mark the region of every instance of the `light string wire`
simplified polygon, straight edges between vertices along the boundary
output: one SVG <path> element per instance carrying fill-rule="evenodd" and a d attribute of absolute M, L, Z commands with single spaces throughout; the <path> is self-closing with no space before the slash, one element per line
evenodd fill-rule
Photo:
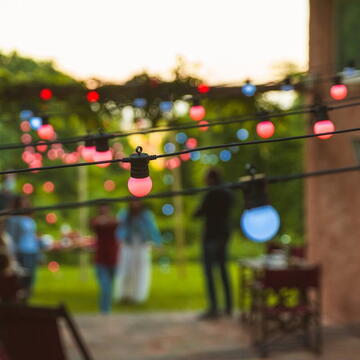
<path fill-rule="evenodd" d="M 5 150 L 24 149 L 28 147 L 35 147 L 41 145 L 64 144 L 72 144 L 84 141 L 88 139 L 106 138 L 109 139 L 121 138 L 136 135 L 144 135 L 152 133 L 177 131 L 189 129 L 204 128 L 215 126 L 219 126 L 252 121 L 261 121 L 261 119 L 270 118 L 275 118 L 312 113 L 315 112 L 318 105 L 308 105 L 298 109 L 285 112 L 279 112 L 273 113 L 269 112 L 252 114 L 241 116 L 237 116 L 204 120 L 207 122 L 202 124 L 191 122 L 181 125 L 166 127 L 159 127 L 122 133 L 116 132 L 110 133 L 90 134 L 69 138 L 60 139 L 51 141 L 44 140 L 40 140 L 26 144 L 20 143 L 6 144 L 0 145 L 0 150 Z M 360 101 L 353 103 L 347 103 L 334 106 L 330 106 L 323 104 L 327 109 L 329 111 L 360 105 Z"/>
<path fill-rule="evenodd" d="M 123 196 L 125 197 L 107 198 L 101 198 L 78 202 L 70 202 L 44 206 L 34 207 L 18 210 L 19 209 L 0 211 L 0 217 L 2 216 L 17 215 L 32 212 L 69 209 L 90 206 L 95 206 L 106 203 L 130 202 L 128 201 L 139 199 L 133 196 Z M 237 189 L 242 189 L 243 185 L 253 181 L 251 178 L 249 180 L 233 183 L 227 183 L 216 186 L 194 188 L 151 194 L 141 198 L 141 200 L 158 199 L 180 196 L 186 196 L 224 188 L 236 190 Z M 353 166 L 327 169 L 323 170 L 299 173 L 286 175 L 264 177 L 270 185 L 271 184 L 320 176 L 333 175 L 360 170 L 360 165 Z"/>
<path fill-rule="evenodd" d="M 326 135 L 334 135 L 347 133 L 360 131 L 360 128 L 352 128 L 348 129 L 338 130 L 331 132 L 325 132 L 317 134 L 309 134 L 290 137 L 277 138 L 273 139 L 257 140 L 245 142 L 237 142 L 192 148 L 193 149 L 186 149 L 181 151 L 156 155 L 148 155 L 148 160 L 155 160 L 160 158 L 171 157 L 201 151 L 223 148 L 228 148 L 240 146 L 256 145 L 260 144 L 281 142 L 298 140 L 316 137 Z M 121 162 L 127 163 L 131 163 L 131 159 L 128 157 L 116 159 L 92 162 L 56 165 L 50 166 L 29 168 L 13 169 L 0 171 L 0 175 L 14 174 L 19 173 L 26 173 L 30 172 L 35 173 L 42 171 L 82 166 L 86 166 L 102 164 L 109 164 Z"/>

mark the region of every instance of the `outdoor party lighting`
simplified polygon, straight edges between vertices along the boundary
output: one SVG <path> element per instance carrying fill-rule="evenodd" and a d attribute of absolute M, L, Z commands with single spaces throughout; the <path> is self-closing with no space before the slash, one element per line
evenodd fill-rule
<path fill-rule="evenodd" d="M 51 99 L 53 95 L 52 91 L 50 89 L 46 88 L 43 89 L 42 88 L 39 94 L 40 98 L 45 101 L 47 101 Z"/>
<path fill-rule="evenodd" d="M 195 98 L 193 100 L 193 104 L 190 109 L 189 114 L 190 118 L 195 121 L 202 121 L 206 114 L 206 110 L 205 109 L 201 104 L 199 99 Z"/>
<path fill-rule="evenodd" d="M 95 140 L 95 150 L 93 156 L 93 161 L 97 162 L 100 161 L 112 160 L 113 156 L 112 157 L 112 152 L 109 146 L 107 137 L 100 137 L 96 139 Z M 98 167 L 103 167 L 101 168 L 107 167 L 111 164 L 109 163 L 104 163 L 100 164 L 97 164 Z"/>
<path fill-rule="evenodd" d="M 93 139 L 88 138 L 87 140 L 86 138 L 84 145 L 81 150 L 81 155 L 84 160 L 88 162 L 90 162 L 94 161 L 94 155 L 96 151 L 95 143 Z"/>
<path fill-rule="evenodd" d="M 346 98 L 348 90 L 347 89 L 346 85 L 343 84 L 340 76 L 336 76 L 333 81 L 335 83 L 331 86 L 330 90 L 330 94 L 333 99 L 338 100 L 342 100 Z"/>
<path fill-rule="evenodd" d="M 256 91 L 256 86 L 249 81 L 251 80 L 246 80 L 245 84 L 243 85 L 241 90 L 244 95 L 250 97 L 254 95 Z"/>
<path fill-rule="evenodd" d="M 48 140 L 52 140 L 55 136 L 55 132 L 53 126 L 50 124 L 47 116 L 43 116 L 45 117 L 42 117 L 42 124 L 38 129 L 37 131 L 38 135 L 41 139 Z"/>
<path fill-rule="evenodd" d="M 87 97 L 87 101 L 91 103 L 96 102 L 98 102 L 100 98 L 100 96 L 98 92 L 93 90 L 91 91 L 89 91 L 86 96 Z"/>
<path fill-rule="evenodd" d="M 258 115 L 261 119 L 260 123 L 259 121 L 256 127 L 256 131 L 259 137 L 266 139 L 271 137 L 273 136 L 275 131 L 275 127 L 273 123 L 269 120 L 268 114 L 267 112 L 263 112 Z"/>
<path fill-rule="evenodd" d="M 246 182 L 243 186 L 245 205 L 245 209 L 242 214 L 240 220 L 240 226 L 245 237 L 255 242 L 265 242 L 270 240 L 277 234 L 280 227 L 280 217 L 276 209 L 270 205 L 266 192 L 267 182 L 263 175 L 252 175 L 251 180 Z"/>
<path fill-rule="evenodd" d="M 31 129 L 36 130 L 37 130 L 41 127 L 43 122 L 42 123 L 42 118 L 38 116 L 32 116 L 29 120 L 29 122 Z"/>
<path fill-rule="evenodd" d="M 294 85 L 293 87 L 292 81 L 290 77 L 286 77 L 281 86 L 281 90 L 284 91 L 289 91 L 294 90 Z"/>
<path fill-rule="evenodd" d="M 314 112 L 314 116 L 315 118 L 313 128 L 314 134 L 320 134 L 330 132 L 334 132 L 335 130 L 335 126 L 331 120 L 329 120 L 329 117 L 327 111 L 327 107 L 325 106 L 321 106 Z M 320 139 L 327 139 L 331 138 L 334 134 L 328 134 L 326 135 L 322 135 L 316 136 Z"/>
<path fill-rule="evenodd" d="M 128 188 L 131 194 L 137 197 L 141 197 L 145 196 L 149 194 L 152 188 L 152 181 L 149 175 L 149 169 L 148 164 L 151 157 L 146 153 L 142 153 L 143 148 L 139 145 L 136 149 L 136 153 L 133 154 L 127 159 L 131 166 L 130 171 L 130 177 L 128 181 Z"/>

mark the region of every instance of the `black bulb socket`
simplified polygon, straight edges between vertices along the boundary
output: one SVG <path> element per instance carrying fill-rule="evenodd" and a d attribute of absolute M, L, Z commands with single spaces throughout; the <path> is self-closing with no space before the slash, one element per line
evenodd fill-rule
<path fill-rule="evenodd" d="M 95 140 L 96 150 L 98 152 L 105 152 L 109 150 L 108 138 L 104 137 L 100 137 Z"/>
<path fill-rule="evenodd" d="M 148 166 L 150 158 L 148 154 L 146 153 L 135 153 L 131 155 L 130 154 L 129 161 L 131 165 L 130 174 L 132 178 L 136 178 L 138 179 L 145 178 L 149 176 L 149 166 Z"/>

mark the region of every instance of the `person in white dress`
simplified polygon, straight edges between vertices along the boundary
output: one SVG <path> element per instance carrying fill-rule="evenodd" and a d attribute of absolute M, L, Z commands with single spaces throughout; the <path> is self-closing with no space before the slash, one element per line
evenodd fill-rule
<path fill-rule="evenodd" d="M 120 302 L 142 303 L 147 300 L 149 294 L 151 274 L 151 242 L 160 247 L 162 240 L 153 213 L 149 210 L 145 208 L 144 204 L 139 200 L 134 200 L 129 203 L 129 208 L 119 212 L 119 224 L 116 233 L 118 240 L 122 242 L 114 290 L 114 300 Z"/>

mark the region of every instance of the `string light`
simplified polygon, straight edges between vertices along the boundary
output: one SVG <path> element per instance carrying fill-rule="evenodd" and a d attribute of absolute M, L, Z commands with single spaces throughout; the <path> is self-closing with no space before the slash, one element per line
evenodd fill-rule
<path fill-rule="evenodd" d="M 250 82 L 250 80 L 246 80 L 245 84 L 242 86 L 241 90 L 244 95 L 248 97 L 250 97 L 254 95 L 256 91 L 257 90 L 255 85 Z"/>
<path fill-rule="evenodd" d="M 329 117 L 327 111 L 327 107 L 325 106 L 319 106 L 317 110 L 315 111 L 314 112 L 314 123 L 313 128 L 314 134 L 317 134 L 319 139 L 327 139 L 331 138 L 334 134 L 325 134 L 324 133 L 334 132 L 335 130 L 335 126 L 331 120 L 329 120 Z M 323 134 L 325 135 L 319 135 L 319 134 Z"/>
<path fill-rule="evenodd" d="M 131 194 L 137 197 L 143 197 L 149 194 L 152 188 L 152 181 L 149 175 L 149 171 L 148 164 L 151 157 L 147 154 L 142 152 L 142 147 L 138 146 L 136 149 L 136 153 L 132 154 L 128 159 L 131 165 L 130 173 L 130 177 L 128 181 L 128 188 Z"/>
<path fill-rule="evenodd" d="M 271 137 L 273 136 L 275 132 L 275 128 L 274 124 L 270 121 L 268 116 L 268 112 L 263 112 L 259 114 L 259 117 L 263 119 L 258 123 L 256 127 L 256 131 L 259 137 L 266 139 Z"/>
<path fill-rule="evenodd" d="M 208 93 L 210 91 L 210 87 L 207 85 L 203 83 L 202 83 L 198 85 L 197 88 L 198 92 L 202 94 Z"/>
<path fill-rule="evenodd" d="M 96 147 L 95 145 L 95 151 L 93 155 L 93 158 L 95 162 L 105 161 L 108 160 L 112 160 L 113 156 L 112 157 L 112 152 L 109 146 L 108 142 L 108 138 L 104 137 L 100 137 L 95 140 Z M 102 168 L 110 166 L 110 162 L 106 163 L 97 164 L 97 166 Z"/>
<path fill-rule="evenodd" d="M 204 107 L 200 104 L 200 100 L 195 98 L 194 100 L 193 98 L 193 104 L 191 108 L 190 107 L 189 115 L 192 120 L 197 121 L 202 121 L 206 114 L 206 111 Z"/>
<path fill-rule="evenodd" d="M 81 155 L 84 160 L 88 162 L 90 162 L 94 161 L 94 157 L 96 150 L 95 143 L 93 139 L 89 138 L 85 140 L 85 144 L 84 145 L 81 149 Z"/>
<path fill-rule="evenodd" d="M 30 126 L 33 130 L 37 130 L 41 127 L 43 122 L 41 117 L 35 116 L 34 116 L 29 119 Z"/>
<path fill-rule="evenodd" d="M 47 101 L 51 99 L 53 95 L 52 91 L 50 89 L 46 88 L 45 88 L 40 91 L 39 95 L 42 100 Z"/>
<path fill-rule="evenodd" d="M 267 183 L 265 178 L 256 178 L 252 172 L 250 181 L 243 185 L 245 208 L 240 219 L 240 226 L 244 235 L 249 239 L 256 242 L 265 242 L 271 240 L 277 233 L 280 227 L 280 217 L 276 209 L 270 205 L 267 196 L 266 187 Z"/>
<path fill-rule="evenodd" d="M 346 98 L 348 90 L 347 89 L 346 84 L 345 86 L 342 82 L 341 76 L 336 76 L 333 81 L 335 83 L 331 86 L 330 91 L 330 93 L 331 97 L 335 100 L 342 100 Z"/>
<path fill-rule="evenodd" d="M 86 96 L 88 102 L 92 103 L 97 102 L 99 101 L 100 97 L 99 93 L 97 91 L 93 90 L 94 91 L 89 91 Z"/>
<path fill-rule="evenodd" d="M 38 135 L 41 139 L 48 140 L 52 140 L 55 136 L 55 132 L 53 127 L 49 122 L 48 117 L 44 116 L 43 118 L 42 116 L 42 124 L 38 129 L 37 131 Z"/>

